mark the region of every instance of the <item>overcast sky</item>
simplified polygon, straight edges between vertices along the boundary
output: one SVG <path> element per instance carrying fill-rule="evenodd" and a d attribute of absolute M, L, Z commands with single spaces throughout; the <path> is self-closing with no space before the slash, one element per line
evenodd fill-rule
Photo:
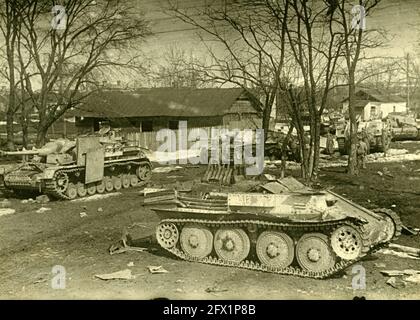
<path fill-rule="evenodd" d="M 420 34 L 416 29 L 420 29 L 420 0 L 382 0 L 375 12 L 367 20 L 367 28 L 382 28 L 388 31 L 392 38 L 387 49 L 382 52 L 390 56 L 401 56 L 408 52 L 414 52 L 416 44 L 420 42 Z M 158 52 L 162 52 L 162 47 L 167 47 L 175 43 L 185 46 L 186 49 L 199 46 L 199 42 L 195 35 L 196 31 L 192 30 L 190 26 L 180 21 L 165 14 L 164 9 L 167 4 L 167 0 L 138 0 L 137 4 L 141 10 L 145 11 L 147 18 L 151 21 L 152 31 L 156 33 L 148 42 L 148 49 Z M 200 6 L 205 0 L 178 0 L 180 7 L 193 7 Z M 359 1 L 354 1 L 356 5 Z"/>

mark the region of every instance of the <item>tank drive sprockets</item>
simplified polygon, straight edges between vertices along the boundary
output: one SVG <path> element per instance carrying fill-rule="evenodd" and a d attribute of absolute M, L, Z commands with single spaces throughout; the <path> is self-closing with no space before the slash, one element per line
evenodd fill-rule
<path fill-rule="evenodd" d="M 178 207 L 170 209 L 164 208 L 152 209 L 162 218 L 156 229 L 156 237 L 160 246 L 183 260 L 223 266 L 235 267 L 281 274 L 321 279 L 334 275 L 367 255 L 384 246 L 401 233 L 401 222 L 394 212 L 387 210 L 381 210 L 376 213 L 361 207 L 334 193 L 327 191 L 323 192 L 290 193 L 277 195 L 265 194 L 229 194 L 227 200 L 201 199 L 178 197 Z"/>

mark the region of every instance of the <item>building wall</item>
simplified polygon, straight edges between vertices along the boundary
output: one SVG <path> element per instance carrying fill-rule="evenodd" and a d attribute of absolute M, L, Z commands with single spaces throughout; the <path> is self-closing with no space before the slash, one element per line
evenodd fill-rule
<path fill-rule="evenodd" d="M 179 121 L 187 121 L 188 128 L 219 126 L 223 124 L 223 119 L 222 115 L 217 117 L 192 117 L 188 118 L 182 117 L 144 117 L 122 118 L 95 118 L 85 117 L 82 119 L 79 117 L 76 118 L 76 125 L 80 134 L 91 133 L 99 129 L 99 122 L 108 122 L 112 128 L 119 128 L 123 132 L 157 131 L 161 129 L 170 128 L 176 130 L 179 123 Z"/>
<path fill-rule="evenodd" d="M 365 121 L 367 120 L 371 120 L 375 118 L 381 118 L 382 119 L 387 117 L 389 113 L 396 112 L 405 112 L 407 111 L 406 104 L 405 102 L 391 102 L 387 103 L 373 102 L 369 102 L 364 108 L 363 116 L 363 120 Z M 376 109 L 376 117 L 371 112 L 373 107 L 377 108 Z"/>

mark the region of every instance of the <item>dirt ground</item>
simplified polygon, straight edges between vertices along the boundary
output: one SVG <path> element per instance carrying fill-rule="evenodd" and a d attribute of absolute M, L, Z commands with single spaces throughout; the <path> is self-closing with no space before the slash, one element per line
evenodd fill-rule
<path fill-rule="evenodd" d="M 150 250 L 143 252 L 131 252 L 109 255 L 108 248 L 120 239 L 123 227 L 129 226 L 136 222 L 138 226 L 136 236 L 145 237 L 153 234 L 159 219 L 151 209 L 143 204 L 143 199 L 138 188 L 124 190 L 119 194 L 98 200 L 84 201 L 54 201 L 44 204 L 22 203 L 22 198 L 10 198 L 11 206 L 17 213 L 0 216 L 0 299 L 149 299 L 163 297 L 174 299 L 350 299 L 356 296 L 364 296 L 368 299 L 405 299 L 420 298 L 420 284 L 407 283 L 403 288 L 396 289 L 385 283 L 389 278 L 380 274 L 379 269 L 420 269 L 420 261 L 376 253 L 360 262 L 366 269 L 366 290 L 352 290 L 352 267 L 336 277 L 325 280 L 318 280 L 185 262 L 165 253 L 152 245 L 148 245 Z M 401 163 L 370 163 L 359 177 L 350 178 L 341 167 L 323 168 L 320 173 L 320 184 L 326 187 L 334 187 L 334 191 L 368 208 L 380 207 L 391 208 L 399 214 L 405 224 L 420 228 L 420 171 L 420 160 Z M 206 170 L 203 166 L 198 168 L 186 168 L 167 174 L 154 174 L 152 186 L 169 186 L 178 181 L 198 180 Z M 130 268 L 135 279 L 106 281 L 95 278 L 95 274 L 109 273 Z M 51 269 L 57 265 L 64 266 L 66 273 L 65 289 L 53 289 L 51 283 L 54 276 Z M 397 242 L 404 245 L 419 247 L 420 236 L 403 235 Z M 202 185 L 197 182 L 192 193 L 208 190 L 220 190 L 216 185 Z M 150 274 L 146 267 L 150 265 L 163 267 L 169 272 L 164 274 Z M 395 144 L 395 147 L 418 150 L 419 144 Z M 385 165 L 394 177 L 380 176 L 377 172 L 382 170 Z M 52 209 L 41 213 L 35 212 L 42 206 Z M 287 173 L 297 177 L 299 172 L 295 170 Z M 217 288 L 216 292 L 207 292 L 209 288 Z M 82 212 L 86 213 L 87 217 L 80 217 Z M 250 186 L 245 184 L 243 192 Z"/>

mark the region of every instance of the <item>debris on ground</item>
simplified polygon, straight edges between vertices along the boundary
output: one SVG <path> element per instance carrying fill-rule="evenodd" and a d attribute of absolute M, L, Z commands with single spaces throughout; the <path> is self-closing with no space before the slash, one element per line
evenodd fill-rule
<path fill-rule="evenodd" d="M 375 267 L 378 268 L 385 268 L 386 266 L 386 264 L 384 263 L 374 263 Z"/>
<path fill-rule="evenodd" d="M 147 266 L 148 269 L 150 273 L 155 274 L 167 273 L 170 271 L 168 271 L 161 266 Z"/>
<path fill-rule="evenodd" d="M 147 248 L 137 247 L 130 246 L 129 243 L 131 242 L 131 238 L 126 227 L 125 229 L 124 227 L 122 236 L 118 243 L 110 246 L 109 251 L 110 255 L 122 253 L 130 251 L 143 252 L 147 250 Z"/>
<path fill-rule="evenodd" d="M 50 200 L 48 196 L 49 195 L 39 195 L 41 196 L 37 196 L 35 200 L 36 202 L 41 203 L 48 203 Z"/>
<path fill-rule="evenodd" d="M 402 233 L 406 235 L 419 235 L 420 233 L 420 228 L 415 228 L 410 226 L 402 225 Z"/>
<path fill-rule="evenodd" d="M 52 208 L 42 207 L 40 208 L 37 210 L 36 209 L 36 213 L 42 213 L 48 211 L 52 210 L 50 209 Z"/>
<path fill-rule="evenodd" d="M 152 192 L 148 191 L 149 192 L 144 192 L 144 204 L 163 204 L 174 203 L 175 201 L 175 194 L 173 189 L 165 189 L 161 190 Z"/>
<path fill-rule="evenodd" d="M 409 275 L 413 275 L 420 274 L 420 270 L 407 269 L 405 270 L 381 270 L 380 273 L 386 276 L 394 277 L 397 276 Z"/>
<path fill-rule="evenodd" d="M 394 277 L 392 277 L 388 279 L 386 283 L 387 284 L 396 289 L 400 289 L 405 287 L 405 283 L 401 279 Z"/>
<path fill-rule="evenodd" d="M 1 202 L 0 203 L 1 208 L 7 208 L 11 206 L 11 202 L 7 199 L 5 199 Z"/>
<path fill-rule="evenodd" d="M 151 193 L 161 191 L 168 190 L 164 188 L 145 188 L 139 192 L 141 194 L 139 195 L 145 196 L 149 193 Z"/>
<path fill-rule="evenodd" d="M 276 181 L 277 179 L 274 175 L 268 174 L 262 174 L 261 177 L 262 180 L 267 181 Z"/>
<path fill-rule="evenodd" d="M 99 200 L 115 196 L 122 194 L 119 192 L 114 192 L 112 193 L 101 194 L 97 194 L 90 196 L 81 198 L 73 199 L 75 200 L 70 200 L 70 202 L 84 202 L 96 200 Z"/>
<path fill-rule="evenodd" d="M 97 212 L 103 212 L 103 208 L 101 207 L 100 206 L 97 210 Z"/>
<path fill-rule="evenodd" d="M 214 285 L 214 286 L 206 288 L 205 291 L 205 292 L 210 293 L 214 293 L 225 292 L 229 290 L 227 288 L 221 287 L 218 285 Z"/>
<path fill-rule="evenodd" d="M 400 244 L 390 243 L 389 246 L 389 248 L 395 249 L 395 250 L 410 254 L 414 255 L 415 256 L 420 257 L 420 249 L 412 247 L 399 245 Z"/>
<path fill-rule="evenodd" d="M 414 283 L 420 284 L 420 273 L 418 273 L 413 275 L 412 275 L 408 277 L 404 278 L 404 281 L 406 281 Z"/>
<path fill-rule="evenodd" d="M 15 209 L 7 208 L 1 208 L 0 211 L 0 216 L 3 216 L 13 214 L 15 213 Z"/>
<path fill-rule="evenodd" d="M 409 258 L 413 259 L 420 260 L 420 258 L 412 254 L 407 253 L 405 252 L 401 252 L 389 249 L 381 249 L 377 251 L 377 252 L 381 254 L 392 255 L 397 256 L 403 258 Z"/>
<path fill-rule="evenodd" d="M 135 276 L 133 276 L 130 269 L 126 269 L 124 270 L 118 271 L 113 273 L 96 275 L 94 276 L 102 280 L 130 280 L 135 278 Z"/>
<path fill-rule="evenodd" d="M 88 216 L 86 212 L 82 212 L 79 214 L 81 218 L 87 217 Z"/>
<path fill-rule="evenodd" d="M 153 173 L 167 173 L 175 171 L 182 169 L 184 168 L 180 166 L 165 166 L 163 167 L 157 167 L 152 170 Z"/>
<path fill-rule="evenodd" d="M 134 267 L 134 261 L 133 263 L 132 261 L 128 263 L 127 266 L 128 267 Z"/>

